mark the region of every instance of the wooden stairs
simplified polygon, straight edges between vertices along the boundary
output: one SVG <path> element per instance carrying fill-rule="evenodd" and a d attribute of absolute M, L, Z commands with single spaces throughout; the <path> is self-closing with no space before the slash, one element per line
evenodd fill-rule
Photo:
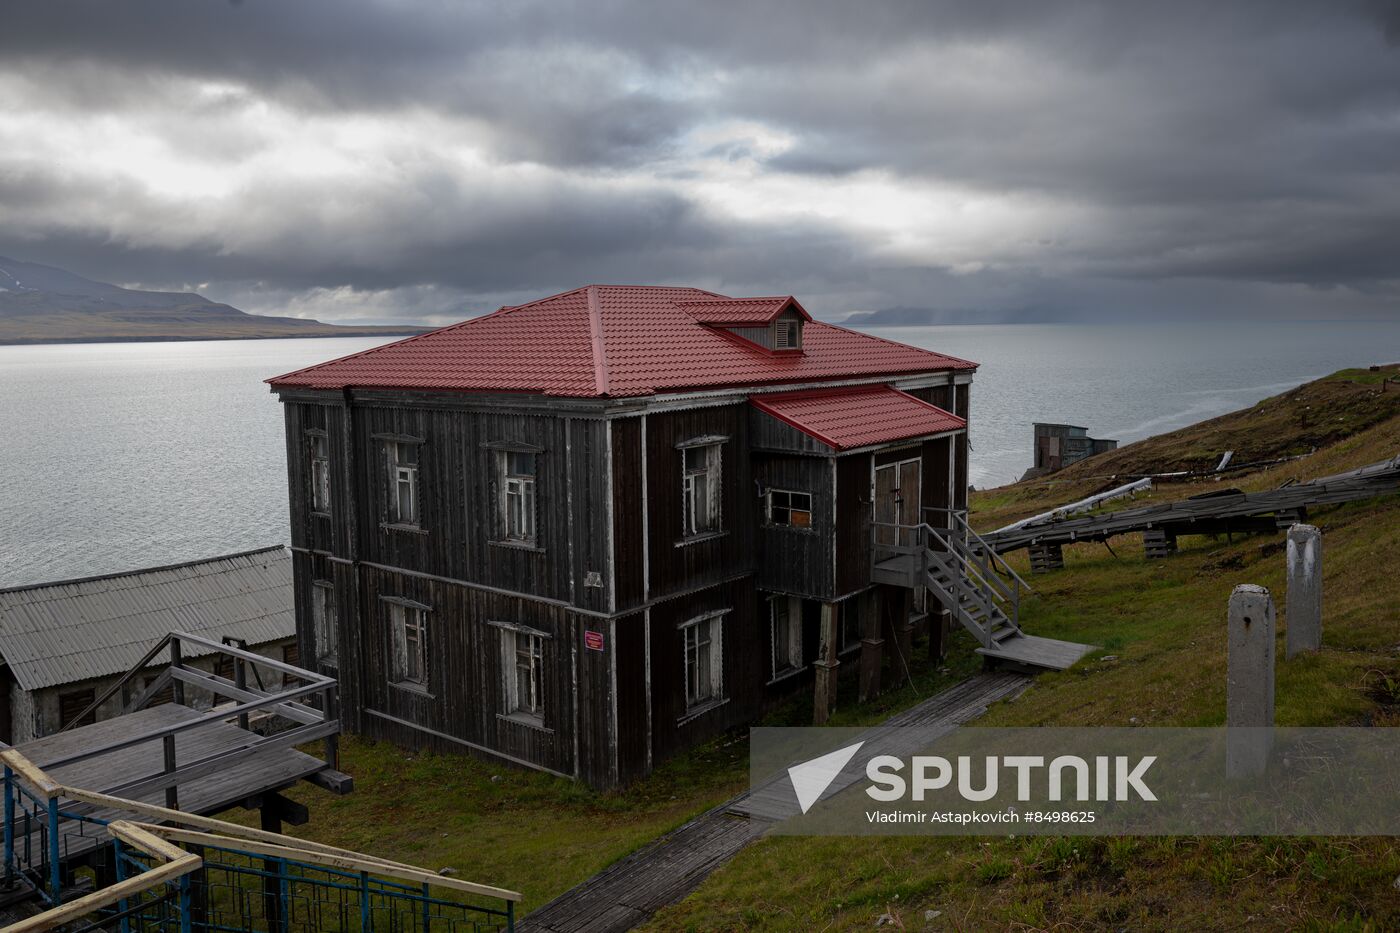
<path fill-rule="evenodd" d="M 1096 646 L 1027 635 L 1019 626 L 1020 593 L 1031 588 L 967 523 L 962 512 L 949 512 L 949 528 L 935 528 L 926 523 L 914 528 L 900 526 L 897 540 L 914 542 L 904 546 L 881 546 L 878 541 L 880 527 L 875 528 L 877 539 L 872 576 L 875 582 L 925 587 L 979 643 L 977 651 L 994 664 L 1024 670 L 1066 670 Z"/>

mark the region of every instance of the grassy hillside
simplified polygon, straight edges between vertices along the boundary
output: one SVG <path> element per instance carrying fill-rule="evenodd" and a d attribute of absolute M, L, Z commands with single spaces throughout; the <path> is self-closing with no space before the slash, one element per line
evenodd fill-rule
<path fill-rule="evenodd" d="M 822 839 L 781 838 L 764 841 L 741 854 L 686 900 L 659 915 L 650 930 L 871 928 L 887 912 L 906 929 L 1274 929 L 1375 930 L 1400 928 L 1400 845 L 1389 839 L 1040 838 L 991 840 L 966 838 Z M 1116 557 L 1100 543 L 1066 547 L 1066 570 L 1030 579 L 1039 593 L 1022 608 L 1028 632 L 1102 645 L 1103 649 L 1069 672 L 1041 675 L 1021 698 L 994 708 L 978 725 L 1220 725 L 1224 720 L 1226 599 L 1237 583 L 1262 583 L 1276 595 L 1283 626 L 1283 558 L 1276 535 L 1234 540 L 1182 537 L 1180 554 L 1163 561 L 1146 561 L 1134 535 L 1112 541 Z M 1047 509 L 1113 483 L 1103 474 L 1214 465 L 1225 448 L 1255 460 L 1319 448 L 1305 459 L 1216 481 L 1160 486 L 1153 496 L 1176 498 L 1227 484 L 1253 490 L 1334 473 L 1400 453 L 1400 386 L 1384 394 L 1375 374 L 1348 372 L 1297 389 L 1248 409 L 1086 461 L 1047 482 L 1019 484 L 973 496 L 974 522 L 983 529 Z M 1400 552 L 1400 495 L 1335 507 L 1310 518 L 1324 530 L 1324 650 L 1278 665 L 1277 720 L 1284 725 L 1400 725 L 1400 587 L 1392 556 Z M 1023 553 L 1012 560 L 1028 571 Z"/>

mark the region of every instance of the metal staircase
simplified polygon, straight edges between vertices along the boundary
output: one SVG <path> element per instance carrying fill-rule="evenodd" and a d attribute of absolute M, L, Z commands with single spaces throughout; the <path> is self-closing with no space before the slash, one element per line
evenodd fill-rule
<path fill-rule="evenodd" d="M 872 582 L 909 587 L 925 587 L 979 643 L 978 654 L 1022 667 L 1064 669 L 1092 650 L 1092 646 L 1029 636 L 1019 626 L 1022 591 L 1033 592 L 1031 586 L 967 523 L 965 511 L 925 509 L 938 525 L 926 521 L 916 526 L 872 523 Z"/>

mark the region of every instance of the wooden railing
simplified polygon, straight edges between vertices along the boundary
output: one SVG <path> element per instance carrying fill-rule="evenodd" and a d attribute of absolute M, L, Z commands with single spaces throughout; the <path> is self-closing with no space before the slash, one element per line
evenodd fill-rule
<path fill-rule="evenodd" d="M 194 716 L 46 762 L 47 768 L 54 769 L 157 740 L 163 744 L 162 767 L 149 775 L 109 789 L 113 792 L 134 796 L 154 790 L 164 790 L 168 808 L 178 808 L 178 784 L 216 773 L 256 751 L 292 747 L 319 740 L 325 741 L 325 764 L 334 770 L 338 765 L 337 680 L 231 645 L 179 631 L 164 636 L 144 657 L 63 728 L 71 729 L 127 686 L 168 652 L 168 666 L 124 707 L 125 714 L 144 709 L 169 686 L 176 704 L 186 705 L 186 686 L 210 694 L 210 708 Z M 234 720 L 247 731 L 254 713 L 291 726 L 249 733 L 250 739 L 239 747 L 181 762 L 176 757 L 176 736 L 214 723 Z M 227 658 L 233 664 L 233 680 L 189 666 L 191 655 L 198 653 L 204 657 Z M 261 683 L 260 670 L 266 670 L 281 681 L 274 690 Z M 250 672 L 259 685 L 249 685 Z"/>
<path fill-rule="evenodd" d="M 359 928 L 369 932 L 386 914 L 411 920 L 394 928 L 513 929 L 518 892 L 450 877 L 412 865 L 112 795 L 61 784 L 12 747 L 0 752 L 5 788 L 5 878 L 12 884 L 21 873 L 34 876 L 46 910 L 5 928 L 5 933 L 49 930 L 82 918 L 103 917 L 102 912 L 116 906 L 122 929 L 145 929 L 141 912 L 128 906 L 150 893 L 170 902 L 154 920 L 147 910 L 148 928 L 194 930 L 223 928 L 209 918 L 210 873 L 224 873 L 233 887 L 266 871 L 243 864 L 254 857 L 271 863 L 286 881 L 277 925 L 287 928 L 296 911 L 321 902 L 331 904 L 336 917 L 357 919 Z M 62 902 L 59 836 L 62 824 L 79 824 L 104 830 L 115 853 L 118 881 L 86 895 Z M 47 855 L 27 864 L 15 849 L 21 821 L 29 833 L 31 820 L 20 812 L 26 799 L 47 816 L 45 831 L 49 844 Z M 465 903 L 431 894 L 433 887 L 447 894 L 505 902 L 499 905 Z M 122 845 L 139 854 L 137 874 L 122 878 L 121 864 L 134 864 Z M 171 884 L 179 886 L 175 897 L 164 897 Z M 238 929 L 256 928 L 246 916 Z M 317 928 L 319 914 L 305 921 Z M 295 895 L 286 885 L 297 885 Z"/>

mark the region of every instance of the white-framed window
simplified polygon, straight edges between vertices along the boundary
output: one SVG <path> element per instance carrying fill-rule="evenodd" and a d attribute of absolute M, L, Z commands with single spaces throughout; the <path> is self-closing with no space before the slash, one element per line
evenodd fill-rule
<path fill-rule="evenodd" d="M 723 625 L 724 613 L 713 613 L 690 621 L 681 626 L 687 711 L 692 711 L 723 699 Z"/>
<path fill-rule="evenodd" d="M 313 629 L 316 653 L 319 660 L 332 662 L 337 658 L 338 642 L 338 634 L 334 586 L 332 582 L 327 580 L 315 580 L 312 586 L 312 599 Z"/>
<path fill-rule="evenodd" d="M 777 526 L 786 526 L 806 529 L 812 526 L 812 498 L 810 493 L 776 489 L 770 489 L 767 498 L 767 515 L 769 524 Z"/>
<path fill-rule="evenodd" d="M 793 672 L 802 666 L 802 638 L 801 601 L 796 598 L 780 595 L 770 598 L 770 623 L 771 673 L 774 678 Z"/>
<path fill-rule="evenodd" d="M 541 634 L 522 629 L 502 628 L 502 655 L 506 711 L 511 715 L 543 721 L 544 703 L 542 676 L 543 638 Z"/>
<path fill-rule="evenodd" d="M 722 443 L 708 443 L 682 447 L 683 473 L 683 534 L 687 537 L 715 532 L 721 529 L 720 488 Z"/>
<path fill-rule="evenodd" d="M 779 350 L 800 348 L 801 335 L 800 322 L 793 320 L 780 321 L 774 323 L 774 348 Z"/>
<path fill-rule="evenodd" d="M 310 464 L 311 504 L 312 511 L 319 514 L 329 514 L 331 509 L 329 444 L 328 437 L 323 433 L 308 434 L 309 460 Z"/>
<path fill-rule="evenodd" d="M 389 521 L 395 524 L 415 526 L 419 523 L 418 492 L 418 456 L 417 445 L 403 442 L 391 442 L 387 445 L 389 473 Z"/>
<path fill-rule="evenodd" d="M 537 456 L 534 452 L 518 451 L 499 451 L 498 463 L 501 475 L 501 524 L 504 540 L 531 545 L 536 542 L 536 490 Z"/>
<path fill-rule="evenodd" d="M 428 672 L 426 642 L 427 638 L 427 613 L 423 608 L 400 603 L 389 603 L 388 608 L 393 647 L 392 681 L 396 683 L 426 689 L 428 682 Z"/>

